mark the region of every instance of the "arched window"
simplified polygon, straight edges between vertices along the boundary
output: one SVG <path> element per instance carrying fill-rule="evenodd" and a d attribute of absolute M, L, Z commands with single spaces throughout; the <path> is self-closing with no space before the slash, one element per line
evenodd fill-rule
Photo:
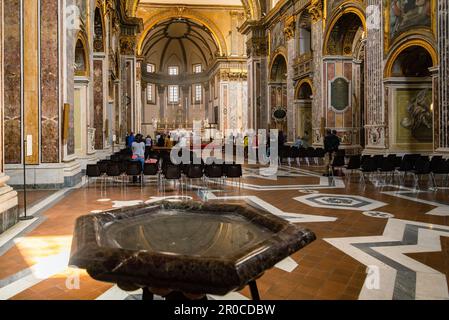
<path fill-rule="evenodd" d="M 87 76 L 88 70 L 88 63 L 86 50 L 83 41 L 80 39 L 78 39 L 76 44 L 75 51 L 75 75 L 80 76 Z"/>
<path fill-rule="evenodd" d="M 98 7 L 95 11 L 94 26 L 94 46 L 95 52 L 104 52 L 104 40 L 103 21 L 101 11 Z"/>
<path fill-rule="evenodd" d="M 391 72 L 391 77 L 429 77 L 430 73 L 429 69 L 433 66 L 432 58 L 426 49 L 420 46 L 411 46 L 400 53 L 393 64 Z"/>

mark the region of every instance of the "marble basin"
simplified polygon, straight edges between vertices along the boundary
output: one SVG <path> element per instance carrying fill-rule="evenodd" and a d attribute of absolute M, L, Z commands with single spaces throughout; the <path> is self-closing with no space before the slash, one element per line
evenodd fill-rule
<path fill-rule="evenodd" d="M 97 280 L 115 283 L 124 288 L 158 288 L 191 294 L 211 294 L 224 295 L 232 291 L 242 288 L 262 275 L 265 271 L 316 239 L 314 233 L 261 210 L 234 204 L 185 202 L 179 203 L 161 202 L 154 204 L 145 204 L 81 217 L 77 220 L 71 251 L 70 265 L 87 270 L 90 276 Z"/>

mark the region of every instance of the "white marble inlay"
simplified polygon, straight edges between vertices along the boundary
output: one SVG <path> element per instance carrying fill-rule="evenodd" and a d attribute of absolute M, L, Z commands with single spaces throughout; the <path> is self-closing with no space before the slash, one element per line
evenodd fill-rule
<path fill-rule="evenodd" d="M 290 257 L 288 257 L 275 265 L 277 268 L 285 271 L 290 273 L 294 271 L 298 266 L 298 263 Z"/>
<path fill-rule="evenodd" d="M 412 201 L 419 203 L 435 206 L 435 208 L 425 213 L 425 214 L 429 215 L 444 216 L 449 216 L 449 206 L 444 204 L 433 201 L 425 200 L 413 197 L 406 194 L 413 193 L 423 193 L 423 191 L 416 191 L 416 190 L 404 187 L 402 187 L 397 191 L 387 191 L 381 192 L 384 194 L 404 199 Z"/>
<path fill-rule="evenodd" d="M 143 200 L 131 200 L 129 201 L 112 201 L 113 203 L 113 208 L 120 208 L 134 206 L 138 205 L 143 203 Z"/>
<path fill-rule="evenodd" d="M 394 218 L 394 215 L 390 213 L 377 211 L 366 211 L 362 213 L 362 214 L 366 216 L 376 218 L 380 218 L 385 219 Z"/>
<path fill-rule="evenodd" d="M 416 283 L 413 282 L 413 277 L 406 281 L 412 281 L 409 285 L 416 286 L 415 291 L 410 293 L 415 295 L 415 299 L 431 298 L 436 299 L 449 299 L 449 295 L 445 273 L 444 274 L 406 255 L 409 253 L 418 253 L 441 252 L 441 236 L 449 236 L 449 227 L 447 226 L 428 224 L 419 222 L 396 219 L 393 218 L 388 220 L 382 236 L 366 237 L 355 237 L 323 239 L 355 259 L 367 266 L 374 266 L 379 269 L 378 276 L 379 284 L 378 288 L 373 289 L 366 285 L 362 288 L 359 299 L 392 299 L 398 270 L 388 265 L 388 261 L 393 261 L 395 266 L 401 266 L 416 274 Z M 373 255 L 363 251 L 354 245 L 354 244 L 371 244 L 370 248 L 375 252 L 381 254 L 378 258 Z M 406 227 L 418 228 L 417 240 L 417 244 L 403 244 L 404 238 L 409 242 L 414 240 L 415 228 L 406 233 Z"/>
<path fill-rule="evenodd" d="M 247 195 L 237 196 L 224 196 L 220 197 L 216 195 L 210 191 L 204 191 L 203 195 L 203 199 L 207 201 L 224 200 L 243 200 L 252 206 L 261 209 L 265 210 L 269 212 L 293 223 L 320 222 L 332 222 L 338 219 L 334 217 L 315 215 L 311 215 L 296 213 L 291 213 L 285 212 L 256 196 Z"/>
<path fill-rule="evenodd" d="M 32 273 L 9 284 L 1 288 L 0 289 L 0 300 L 6 300 L 11 298 L 25 290 L 26 290 L 43 281 L 63 271 L 67 268 L 69 257 L 69 251 L 64 251 L 59 254 L 40 259 L 40 262 L 32 266 L 30 269 Z"/>
<path fill-rule="evenodd" d="M 96 298 L 96 300 L 125 300 L 129 295 L 136 294 L 142 294 L 142 290 L 138 290 L 134 292 L 127 292 L 121 289 L 116 285 L 114 285 L 114 286 Z"/>

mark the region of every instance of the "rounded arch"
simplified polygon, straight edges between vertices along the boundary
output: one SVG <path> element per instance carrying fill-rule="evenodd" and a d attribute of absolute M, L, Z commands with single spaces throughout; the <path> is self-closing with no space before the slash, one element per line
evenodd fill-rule
<path fill-rule="evenodd" d="M 79 31 L 76 38 L 75 45 L 75 76 L 87 76 L 90 74 L 89 45 L 87 35 L 83 31 Z"/>
<path fill-rule="evenodd" d="M 388 58 L 385 68 L 384 73 L 385 78 L 388 78 L 392 76 L 393 72 L 392 73 L 393 66 L 395 62 L 402 52 L 407 49 L 411 47 L 416 46 L 420 47 L 426 50 L 429 54 L 432 60 L 433 67 L 434 66 L 438 65 L 438 55 L 435 49 L 432 44 L 428 41 L 423 39 L 414 39 L 410 40 L 406 40 L 402 43 L 397 46 L 392 52 Z"/>
<path fill-rule="evenodd" d="M 333 30 L 336 25 L 340 20 L 344 16 L 348 14 L 355 14 L 360 20 L 364 31 L 366 32 L 367 28 L 366 27 L 366 21 L 365 14 L 363 10 L 357 6 L 349 6 L 342 9 L 344 5 L 340 6 L 330 18 L 330 22 L 327 27 L 325 32 L 325 36 L 323 44 L 323 55 L 328 55 L 329 40 Z"/>
<path fill-rule="evenodd" d="M 159 23 L 176 17 L 188 19 L 192 20 L 203 25 L 210 31 L 214 38 L 219 48 L 219 54 L 222 56 L 227 53 L 227 48 L 225 39 L 223 35 L 217 26 L 212 21 L 198 13 L 192 10 L 186 9 L 180 11 L 176 8 L 172 8 L 174 9 L 164 11 L 152 17 L 152 18 L 145 22 L 145 29 L 142 33 L 138 42 L 137 49 L 138 55 L 142 55 L 142 50 L 146 39 L 148 34 L 152 29 L 155 26 Z"/>
<path fill-rule="evenodd" d="M 305 92 L 310 92 L 310 94 L 308 98 L 306 99 L 310 99 L 310 96 L 313 95 L 314 91 L 315 91 L 314 88 L 313 84 L 312 79 L 308 78 L 305 78 L 298 82 L 295 89 L 295 99 L 299 100 L 304 99 L 302 96 L 304 93 Z"/>
<path fill-rule="evenodd" d="M 273 82 L 277 81 L 281 72 L 287 72 L 287 65 L 288 67 L 287 60 L 288 62 L 287 57 L 285 53 L 280 51 L 275 55 L 274 56 L 271 62 L 270 67 L 270 81 Z M 284 78 L 284 74 L 281 74 L 282 78 Z M 287 80 L 285 75 L 285 79 L 282 80 Z"/>
<path fill-rule="evenodd" d="M 248 19 L 254 20 L 258 20 L 260 19 L 262 14 L 261 10 L 260 1 L 258 0 L 241 0 L 247 14 Z"/>

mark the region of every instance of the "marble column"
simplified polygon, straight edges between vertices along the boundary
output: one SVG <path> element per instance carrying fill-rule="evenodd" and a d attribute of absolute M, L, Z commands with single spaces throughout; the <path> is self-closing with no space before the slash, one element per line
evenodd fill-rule
<path fill-rule="evenodd" d="M 93 65 L 93 69 L 94 75 L 93 74 L 94 106 L 94 117 L 95 137 L 95 149 L 100 150 L 104 149 L 104 134 L 103 129 L 104 107 L 105 102 L 104 91 L 103 66 L 103 59 L 94 59 Z"/>
<path fill-rule="evenodd" d="M 312 103 L 312 124 L 313 144 L 320 147 L 323 143 L 323 137 L 324 133 L 322 130 L 322 125 L 325 125 L 325 118 L 323 102 L 322 70 L 323 62 L 322 52 L 323 44 L 323 30 L 322 11 L 321 2 L 317 1 L 312 1 L 312 5 L 309 7 L 309 11 L 312 15 L 312 22 L 311 26 L 312 40 L 313 62 L 313 81 L 314 91 Z"/>
<path fill-rule="evenodd" d="M 59 93 L 59 80 L 58 29 L 58 3 L 53 0 L 40 0 L 40 27 L 40 42 L 41 46 L 40 50 L 41 82 L 41 163 L 55 163 L 59 162 Z"/>
<path fill-rule="evenodd" d="M 0 234 L 17 223 L 19 214 L 18 209 L 18 203 L 17 192 L 7 185 L 9 177 L 4 174 L 4 147 L 3 138 L 4 123 L 3 119 L 5 103 L 4 95 L 5 91 L 4 90 L 6 86 L 4 84 L 5 77 L 5 72 L 3 63 L 4 59 L 4 54 L 6 51 L 4 47 L 4 36 L 3 29 L 0 25 Z M 0 0 L 0 22 L 6 21 L 4 19 L 3 7 L 5 0 Z M 11 1 L 5 1 L 9 3 Z"/>
<path fill-rule="evenodd" d="M 293 37 L 288 39 L 287 44 L 288 51 L 287 72 L 287 135 L 288 141 L 295 141 L 296 123 L 296 110 L 294 102 L 295 97 L 294 64 L 296 55 L 295 46 L 295 41 Z"/>
<path fill-rule="evenodd" d="M 6 164 L 20 164 L 22 161 L 22 135 L 21 137 L 22 117 L 21 105 L 22 103 L 21 90 L 22 83 L 21 76 L 22 72 L 21 59 L 21 37 L 20 16 L 21 18 L 20 0 L 3 0 L 3 16 L 2 20 L 4 37 L 7 41 L 8 45 L 3 48 L 3 57 L 4 61 L 16 62 L 5 64 L 2 70 L 3 78 L 3 107 L 4 129 L 4 158 Z"/>
<path fill-rule="evenodd" d="M 157 89 L 158 91 L 158 95 L 160 107 L 159 114 L 159 122 L 165 122 L 165 118 L 166 116 L 165 112 L 166 102 L 166 86 L 164 85 L 158 85 Z M 157 130 L 157 128 L 154 129 Z"/>
<path fill-rule="evenodd" d="M 439 131 L 437 143 L 437 150 L 442 151 L 449 152 L 449 26 L 449 3 L 446 1 L 438 1 L 438 48 L 440 65 L 439 68 L 439 95 L 437 111 L 438 127 Z"/>
<path fill-rule="evenodd" d="M 372 6 L 371 15 L 368 20 L 367 27 L 366 55 L 365 68 L 365 95 L 366 106 L 365 110 L 366 116 L 365 130 L 366 134 L 366 149 L 374 151 L 387 148 L 386 129 L 386 118 L 383 97 L 383 33 L 381 13 L 383 12 L 382 1 L 378 0 L 368 0 L 368 5 Z"/>
<path fill-rule="evenodd" d="M 141 80 L 141 70 L 143 62 L 143 58 L 139 57 L 136 61 L 136 67 L 135 90 L 135 109 L 136 107 L 135 114 L 135 131 L 141 133 L 142 129 L 142 122 L 143 117 L 142 112 L 143 112 L 142 103 L 143 100 Z"/>
<path fill-rule="evenodd" d="M 249 30 L 246 35 L 248 39 L 247 44 L 247 51 L 248 61 L 247 65 L 248 71 L 248 125 L 255 130 L 262 129 L 267 129 L 269 124 L 268 109 L 267 71 L 268 67 L 267 52 L 268 44 L 265 35 L 265 30 L 261 28 L 254 28 Z"/>

